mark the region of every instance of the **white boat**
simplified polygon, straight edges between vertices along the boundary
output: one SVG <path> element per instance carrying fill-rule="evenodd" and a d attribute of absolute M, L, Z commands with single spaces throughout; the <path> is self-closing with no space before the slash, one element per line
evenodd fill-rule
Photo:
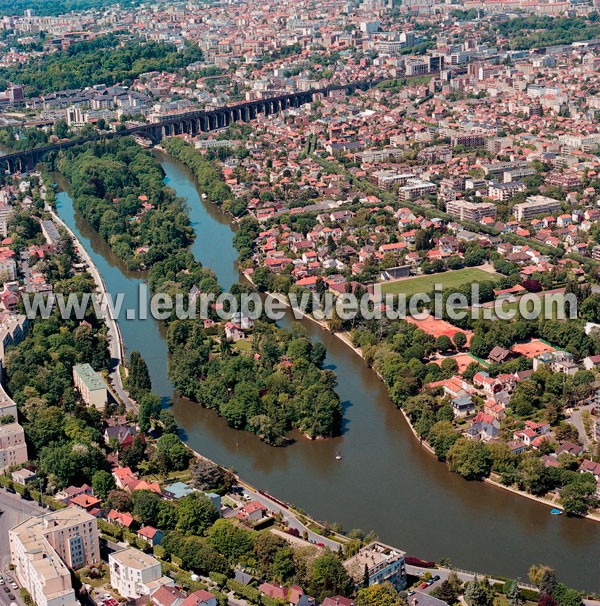
<path fill-rule="evenodd" d="M 336 461 L 337 460 L 341 460 L 342 458 L 342 456 L 340 452 L 338 451 L 335 456 Z"/>

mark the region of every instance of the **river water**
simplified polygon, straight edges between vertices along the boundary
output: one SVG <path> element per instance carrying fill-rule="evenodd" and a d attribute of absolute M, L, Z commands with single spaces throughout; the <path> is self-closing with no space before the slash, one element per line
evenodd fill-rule
<path fill-rule="evenodd" d="M 339 439 L 311 442 L 298 435 L 295 444 L 281 450 L 267 446 L 250 433 L 232 430 L 215 413 L 176 396 L 167 375 L 167 350 L 162 327 L 154 320 L 126 320 L 124 312 L 119 320 L 127 352 L 139 350 L 149 366 L 154 391 L 173 403 L 173 410 L 190 446 L 218 463 L 236 470 L 245 480 L 310 513 L 315 519 L 341 522 L 345 529 L 375 530 L 382 540 L 425 559 L 449 558 L 456 567 L 525 580 L 531 563 L 544 563 L 557 569 L 561 580 L 577 588 L 600 592 L 600 523 L 550 516 L 548 507 L 486 484 L 466 482 L 428 454 L 413 436 L 401 413 L 394 408 L 382 383 L 354 352 L 338 339 L 308 320 L 303 322 L 311 338 L 322 341 L 328 349 L 327 366 L 337 372 L 339 394 L 344 406 L 344 430 Z M 188 169 L 173 160 L 159 154 L 166 176 L 166 182 L 187 200 L 197 238 L 191 248 L 197 259 L 215 271 L 224 289 L 240 278 L 234 266 L 235 257 L 230 221 L 213 206 L 201 200 Z M 111 294 L 123 293 L 125 308 L 138 308 L 138 288 L 144 276 L 129 273 L 84 219 L 74 211 L 70 196 L 64 191 L 58 194 L 58 214 L 76 233 L 100 270 Z M 338 449 L 343 455 L 341 462 L 334 459 Z M 289 327 L 289 317 L 281 323 Z"/>

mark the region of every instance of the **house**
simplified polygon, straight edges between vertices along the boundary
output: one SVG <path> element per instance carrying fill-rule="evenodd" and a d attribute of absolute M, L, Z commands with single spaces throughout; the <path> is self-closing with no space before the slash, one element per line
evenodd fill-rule
<path fill-rule="evenodd" d="M 525 452 L 527 449 L 527 445 L 519 440 L 513 440 L 506 443 L 506 444 L 510 451 L 514 454 L 519 454 Z"/>
<path fill-rule="evenodd" d="M 591 473 L 595 478 L 598 482 L 600 479 L 600 463 L 596 463 L 584 458 L 578 470 L 582 473 Z"/>
<path fill-rule="evenodd" d="M 151 526 L 144 526 L 138 530 L 137 535 L 139 538 L 147 542 L 149 545 L 153 547 L 161 544 L 163 537 L 163 532 Z"/>
<path fill-rule="evenodd" d="M 11 475 L 13 482 L 24 486 L 33 481 L 37 479 L 37 474 L 34 472 L 26 468 L 23 468 L 13 472 Z"/>
<path fill-rule="evenodd" d="M 566 453 L 578 457 L 582 455 L 584 451 L 583 447 L 577 445 L 570 442 L 565 442 L 556 449 L 556 454 L 558 458 L 561 455 Z"/>
<path fill-rule="evenodd" d="M 250 522 L 256 522 L 262 520 L 266 516 L 267 512 L 267 508 L 258 501 L 253 501 L 248 503 L 242 507 L 236 516 L 239 520 Z"/>
<path fill-rule="evenodd" d="M 490 415 L 480 411 L 476 416 L 467 430 L 467 436 L 475 439 L 479 439 L 483 441 L 488 441 L 497 437 L 500 432 L 500 423 L 498 419 Z"/>
<path fill-rule="evenodd" d="M 451 404 L 456 417 L 460 417 L 465 416 L 471 413 L 475 410 L 475 405 L 472 400 L 471 395 L 464 392 L 451 400 Z"/>
<path fill-rule="evenodd" d="M 185 594 L 175 587 L 169 586 L 161 586 L 151 594 L 151 601 L 154 606 L 181 606 L 181 605 L 185 598 Z"/>
<path fill-rule="evenodd" d="M 82 494 L 74 497 L 69 501 L 69 504 L 84 510 L 90 513 L 92 510 L 100 508 L 102 501 L 94 496 L 91 496 L 86 494 Z"/>
<path fill-rule="evenodd" d="M 67 488 L 59 492 L 54 497 L 67 505 L 71 499 L 76 496 L 84 494 L 93 496 L 93 491 L 92 487 L 84 483 L 81 487 L 70 486 Z"/>
<path fill-rule="evenodd" d="M 417 590 L 407 599 L 408 606 L 448 606 L 445 601 L 435 597 L 422 591 Z"/>
<path fill-rule="evenodd" d="M 183 482 L 176 482 L 163 488 L 163 493 L 166 498 L 172 500 L 177 500 L 182 498 L 196 491 L 196 490 L 187 484 Z"/>
<path fill-rule="evenodd" d="M 134 521 L 133 517 L 129 512 L 122 513 L 115 510 L 111 509 L 107 516 L 108 521 L 112 523 L 120 526 L 124 528 L 130 528 Z"/>
<path fill-rule="evenodd" d="M 514 432 L 513 437 L 514 440 L 523 442 L 526 446 L 531 446 L 533 441 L 538 437 L 536 432 L 531 429 L 527 428 L 527 429 Z"/>
<path fill-rule="evenodd" d="M 288 594 L 288 589 L 285 587 L 277 584 L 271 583 L 263 583 L 258 588 L 261 593 L 273 599 L 281 600 L 282 601 L 286 601 Z"/>
<path fill-rule="evenodd" d="M 127 448 L 132 444 L 137 432 L 136 427 L 128 425 L 114 425 L 106 428 L 104 432 L 104 438 L 106 443 L 109 443 L 111 439 L 116 440 L 119 446 Z M 143 434 L 139 437 L 143 438 Z"/>
<path fill-rule="evenodd" d="M 205 590 L 200 589 L 188 595 L 188 597 L 182 602 L 181 606 L 217 606 L 217 600 L 215 595 Z"/>
<path fill-rule="evenodd" d="M 489 352 L 488 359 L 493 362 L 499 363 L 503 363 L 507 361 L 511 358 L 512 354 L 509 350 L 504 348 L 500 346 L 496 346 Z"/>
<path fill-rule="evenodd" d="M 590 356 L 584 358 L 582 362 L 585 369 L 588 370 L 593 370 L 596 368 L 600 367 L 600 355 L 596 355 Z"/>
<path fill-rule="evenodd" d="M 323 601 L 321 606 L 356 606 L 356 603 L 351 599 L 340 596 L 336 596 L 332 597 L 328 597 Z"/>
<path fill-rule="evenodd" d="M 293 606 L 315 606 L 315 599 L 306 595 L 301 587 L 297 585 L 293 585 L 290 589 L 288 597 L 288 602 Z"/>
<path fill-rule="evenodd" d="M 225 336 L 228 341 L 236 342 L 244 338 L 245 336 L 244 332 L 236 326 L 231 322 L 227 322 L 225 325 Z"/>

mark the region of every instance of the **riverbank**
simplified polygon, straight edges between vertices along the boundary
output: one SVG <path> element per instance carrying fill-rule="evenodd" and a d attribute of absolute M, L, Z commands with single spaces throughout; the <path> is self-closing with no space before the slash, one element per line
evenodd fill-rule
<path fill-rule="evenodd" d="M 327 331 L 347 346 L 366 363 L 364 357 L 360 348 L 355 346 L 352 342 L 348 332 L 334 332 L 330 330 L 326 322 L 315 318 L 299 309 L 293 308 L 286 297 L 278 293 L 266 293 L 266 295 L 280 301 L 287 307 L 293 311 L 295 317 L 297 313 L 303 318 L 307 319 L 316 324 L 322 329 Z M 558 507 L 555 501 L 541 496 L 534 495 L 510 486 L 505 485 L 489 477 L 482 479 L 485 483 L 552 508 Z M 402 408 L 398 408 L 404 418 L 412 434 L 422 448 L 431 456 L 438 460 L 434 450 L 430 444 L 419 436 L 416 431 L 408 416 Z M 595 522 L 600 522 L 600 511 L 597 510 L 580 517 L 584 517 Z M 255 285 L 248 270 L 243 271 L 244 276 L 254 287 Z M 382 377 L 378 372 L 371 368 L 382 383 L 385 383 Z"/>
<path fill-rule="evenodd" d="M 109 375 L 114 391 L 113 397 L 124 404 L 128 410 L 136 410 L 136 404 L 129 395 L 124 386 L 122 372 L 126 373 L 124 344 L 118 321 L 108 312 L 103 319 L 107 329 L 107 337 L 109 345 L 112 364 L 112 369 Z M 54 222 L 62 226 L 71 237 L 77 248 L 77 252 L 85 264 L 96 285 L 98 292 L 106 302 L 110 297 L 102 277 L 91 257 L 74 232 L 58 215 L 50 206 L 45 206 Z"/>

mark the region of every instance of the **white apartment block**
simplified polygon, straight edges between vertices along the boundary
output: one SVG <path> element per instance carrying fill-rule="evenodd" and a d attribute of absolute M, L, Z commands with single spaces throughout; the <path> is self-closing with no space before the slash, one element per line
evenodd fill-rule
<path fill-rule="evenodd" d="M 416 178 L 412 179 L 408 179 L 405 185 L 399 188 L 398 192 L 399 200 L 404 201 L 414 200 L 427 195 L 435 195 L 438 187 L 433 183 Z"/>
<path fill-rule="evenodd" d="M 78 602 L 72 587 L 69 568 L 77 569 L 100 561 L 97 521 L 92 515 L 80 509 L 71 507 L 26 520 L 9 531 L 11 561 L 15 568 L 15 573 L 20 583 L 29 592 L 36 606 L 77 606 Z"/>
<path fill-rule="evenodd" d="M 583 151 L 591 151 L 596 149 L 600 144 L 600 134 L 593 134 L 589 135 L 563 135 L 559 136 L 559 143 L 563 146 L 576 149 L 580 149 Z"/>
<path fill-rule="evenodd" d="M 462 221 L 466 220 L 480 222 L 483 218 L 488 217 L 495 218 L 497 213 L 496 206 L 492 203 L 476 203 L 463 200 L 449 200 L 446 204 L 446 212 Z"/>
<path fill-rule="evenodd" d="M 105 382 L 101 375 L 95 371 L 88 362 L 83 364 L 78 364 L 73 367 L 73 376 L 75 388 L 79 391 L 81 397 L 86 404 L 95 406 L 98 410 L 103 410 L 108 400 L 108 390 Z"/>
<path fill-rule="evenodd" d="M 109 554 L 110 583 L 113 588 L 123 597 L 136 599 L 142 596 L 149 595 L 163 585 L 173 585 L 173 580 L 162 575 L 160 562 L 150 555 L 133 548 L 129 548 Z"/>
<path fill-rule="evenodd" d="M 555 213 L 561 210 L 561 201 L 541 195 L 529 196 L 526 202 L 517 204 L 513 207 L 513 214 L 518 221 L 525 221 L 533 218 L 538 215 Z"/>

